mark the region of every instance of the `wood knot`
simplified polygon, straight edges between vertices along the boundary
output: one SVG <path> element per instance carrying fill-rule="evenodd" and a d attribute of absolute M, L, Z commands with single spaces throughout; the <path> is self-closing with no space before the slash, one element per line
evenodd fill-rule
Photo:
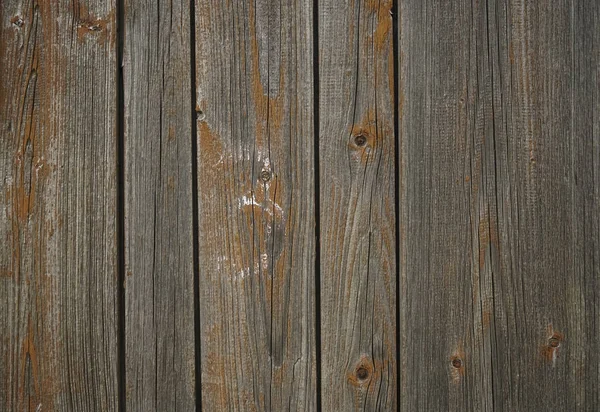
<path fill-rule="evenodd" d="M 354 142 L 357 147 L 362 147 L 366 146 L 368 140 L 366 135 L 362 133 L 360 133 L 355 136 L 354 137 Z"/>
<path fill-rule="evenodd" d="M 541 349 L 541 353 L 544 358 L 549 362 L 553 362 L 556 360 L 560 346 L 564 339 L 564 335 L 562 333 L 551 331 L 552 333 L 548 339 L 545 345 L 542 345 Z"/>
<path fill-rule="evenodd" d="M 360 381 L 368 379 L 369 375 L 369 371 L 365 368 L 363 367 L 359 367 L 356 371 L 356 376 Z"/>
<path fill-rule="evenodd" d="M 365 162 L 370 156 L 364 156 L 365 154 L 369 155 L 376 146 L 376 139 L 375 135 L 371 133 L 366 129 L 361 127 L 357 127 L 352 133 L 350 138 L 348 142 L 348 148 L 353 152 L 353 156 L 358 160 Z"/>
<path fill-rule="evenodd" d="M 12 25 L 18 28 L 22 28 L 24 25 L 24 21 L 21 16 L 14 16 L 10 21 Z"/>
<path fill-rule="evenodd" d="M 347 373 L 348 380 L 352 385 L 360 387 L 367 384 L 373 379 L 373 375 L 375 371 L 373 362 L 369 356 L 363 355 L 359 361 L 352 370 Z"/>
<path fill-rule="evenodd" d="M 457 349 L 454 353 L 450 358 L 449 367 L 450 365 L 449 376 L 453 383 L 458 384 L 461 380 L 465 373 L 465 355 L 462 349 Z"/>

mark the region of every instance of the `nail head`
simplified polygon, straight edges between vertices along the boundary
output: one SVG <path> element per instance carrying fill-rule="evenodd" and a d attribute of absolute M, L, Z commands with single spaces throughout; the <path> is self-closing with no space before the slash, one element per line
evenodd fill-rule
<path fill-rule="evenodd" d="M 11 19 L 11 23 L 15 26 L 19 28 L 23 27 L 24 23 L 24 21 L 20 16 L 16 16 Z"/>
<path fill-rule="evenodd" d="M 262 180 L 265 182 L 269 181 L 271 179 L 271 175 L 270 171 L 266 170 L 263 170 L 260 175 L 261 180 Z"/>

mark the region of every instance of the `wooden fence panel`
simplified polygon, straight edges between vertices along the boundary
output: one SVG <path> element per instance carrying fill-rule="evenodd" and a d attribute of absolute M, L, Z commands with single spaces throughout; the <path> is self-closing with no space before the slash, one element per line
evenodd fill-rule
<path fill-rule="evenodd" d="M 0 410 L 114 411 L 118 405 L 117 310 L 116 164 L 117 148 L 116 17 L 114 1 L 63 1 L 43 2 L 4 0 L 0 4 L 0 226 L 0 340 Z"/>
<path fill-rule="evenodd" d="M 127 0 L 124 5 L 124 59 L 123 63 L 125 143 L 125 213 L 126 401 L 127 409 L 135 411 L 189 411 L 195 409 L 194 270 L 192 172 L 192 104 L 190 2 Z"/>
<path fill-rule="evenodd" d="M 313 31 L 311 2 L 278 2 L 263 0 L 252 2 L 229 2 L 201 0 L 196 2 L 196 29 L 199 233 L 202 403 L 205 410 L 316 410 L 315 315 L 315 265 L 313 69 Z"/>
<path fill-rule="evenodd" d="M 376 410 L 395 411 L 397 402 L 396 330 L 395 148 L 394 127 L 394 77 L 392 1 L 374 2 L 319 1 L 318 18 L 319 52 L 319 119 L 321 272 L 321 313 L 322 407 L 327 411 Z"/>
<path fill-rule="evenodd" d="M 600 404 L 600 2 L 593 0 L 451 0 L 186 1 L 110 0 L 52 1 L 0 0 L 0 411 L 195 411 L 342 411 L 596 411 Z"/>

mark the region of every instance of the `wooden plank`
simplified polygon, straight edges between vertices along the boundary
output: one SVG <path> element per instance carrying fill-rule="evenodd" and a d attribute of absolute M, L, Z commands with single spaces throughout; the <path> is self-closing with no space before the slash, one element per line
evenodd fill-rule
<path fill-rule="evenodd" d="M 127 410 L 188 411 L 195 409 L 194 271 L 193 266 L 192 132 L 191 34 L 189 2 L 181 1 L 168 2 L 129 0 L 124 5 L 125 30 L 123 71 L 125 116 L 125 207 L 126 390 Z"/>
<path fill-rule="evenodd" d="M 322 406 L 327 411 L 375 410 L 395 411 L 397 407 L 396 340 L 396 247 L 395 224 L 395 150 L 393 102 L 394 80 L 392 1 L 351 1 L 326 0 L 318 2 L 320 98 L 319 109 L 321 263 Z"/>
<path fill-rule="evenodd" d="M 316 410 L 315 319 L 315 254 L 313 102 L 312 3 L 262 0 L 251 2 L 229 2 L 202 0 L 196 6 L 197 94 L 200 294 L 202 386 L 202 403 L 205 410 Z"/>
<path fill-rule="evenodd" d="M 495 92 L 494 107 L 496 128 L 501 130 L 496 139 L 500 270 L 494 274 L 497 350 L 498 363 L 494 370 L 495 410 L 539 410 L 550 409 L 576 411 L 597 410 L 600 403 L 600 237 L 600 93 L 599 85 L 600 5 L 594 1 L 561 0 L 548 4 L 512 0 L 489 6 L 489 22 L 506 21 L 506 25 L 498 27 L 499 46 L 493 72 L 499 93 Z"/>
<path fill-rule="evenodd" d="M 399 91 L 400 225 L 401 401 L 402 410 L 493 410 L 493 384 L 491 370 L 495 340 L 494 320 L 493 275 L 497 269 L 498 240 L 494 165 L 495 147 L 493 74 L 490 65 L 497 51 L 490 38 L 490 24 L 487 19 L 485 2 L 458 1 L 448 2 L 402 0 L 399 5 Z"/>
<path fill-rule="evenodd" d="M 116 157 L 117 136 L 116 121 L 116 17 L 114 1 L 64 1 L 42 2 L 3 0 L 0 4 L 0 221 L 0 303 L 0 409 L 7 411 L 114 411 L 118 406 L 117 318 Z"/>
<path fill-rule="evenodd" d="M 592 51 L 598 40 L 598 7 L 590 2 L 561 1 L 549 7 L 521 1 L 447 2 L 400 1 L 399 63 L 400 180 L 401 337 L 401 396 L 403 410 L 592 410 L 598 403 L 599 361 L 598 274 L 599 226 L 598 127 L 597 54 Z"/>

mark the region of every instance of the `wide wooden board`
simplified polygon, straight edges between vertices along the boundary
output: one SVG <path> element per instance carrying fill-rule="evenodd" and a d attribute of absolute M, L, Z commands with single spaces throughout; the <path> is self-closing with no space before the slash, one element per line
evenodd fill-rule
<path fill-rule="evenodd" d="M 196 46 L 199 231 L 202 405 L 204 409 L 245 411 L 262 410 L 316 410 L 315 312 L 315 219 L 313 68 L 312 3 L 259 0 L 252 2 L 228 2 L 200 0 L 196 3 Z"/>
<path fill-rule="evenodd" d="M 404 410 L 595 410 L 598 404 L 599 362 L 599 227 L 600 141 L 598 115 L 598 7 L 595 2 L 558 1 L 548 4 L 526 1 L 445 2 L 400 0 L 399 45 L 400 211 L 401 323 L 401 404 Z"/>
<path fill-rule="evenodd" d="M 60 1 L 46 2 L 3 0 L 0 7 L 0 303 L 0 411 L 114 411 L 118 408 L 117 313 L 117 156 L 116 7 L 114 1 Z"/>

